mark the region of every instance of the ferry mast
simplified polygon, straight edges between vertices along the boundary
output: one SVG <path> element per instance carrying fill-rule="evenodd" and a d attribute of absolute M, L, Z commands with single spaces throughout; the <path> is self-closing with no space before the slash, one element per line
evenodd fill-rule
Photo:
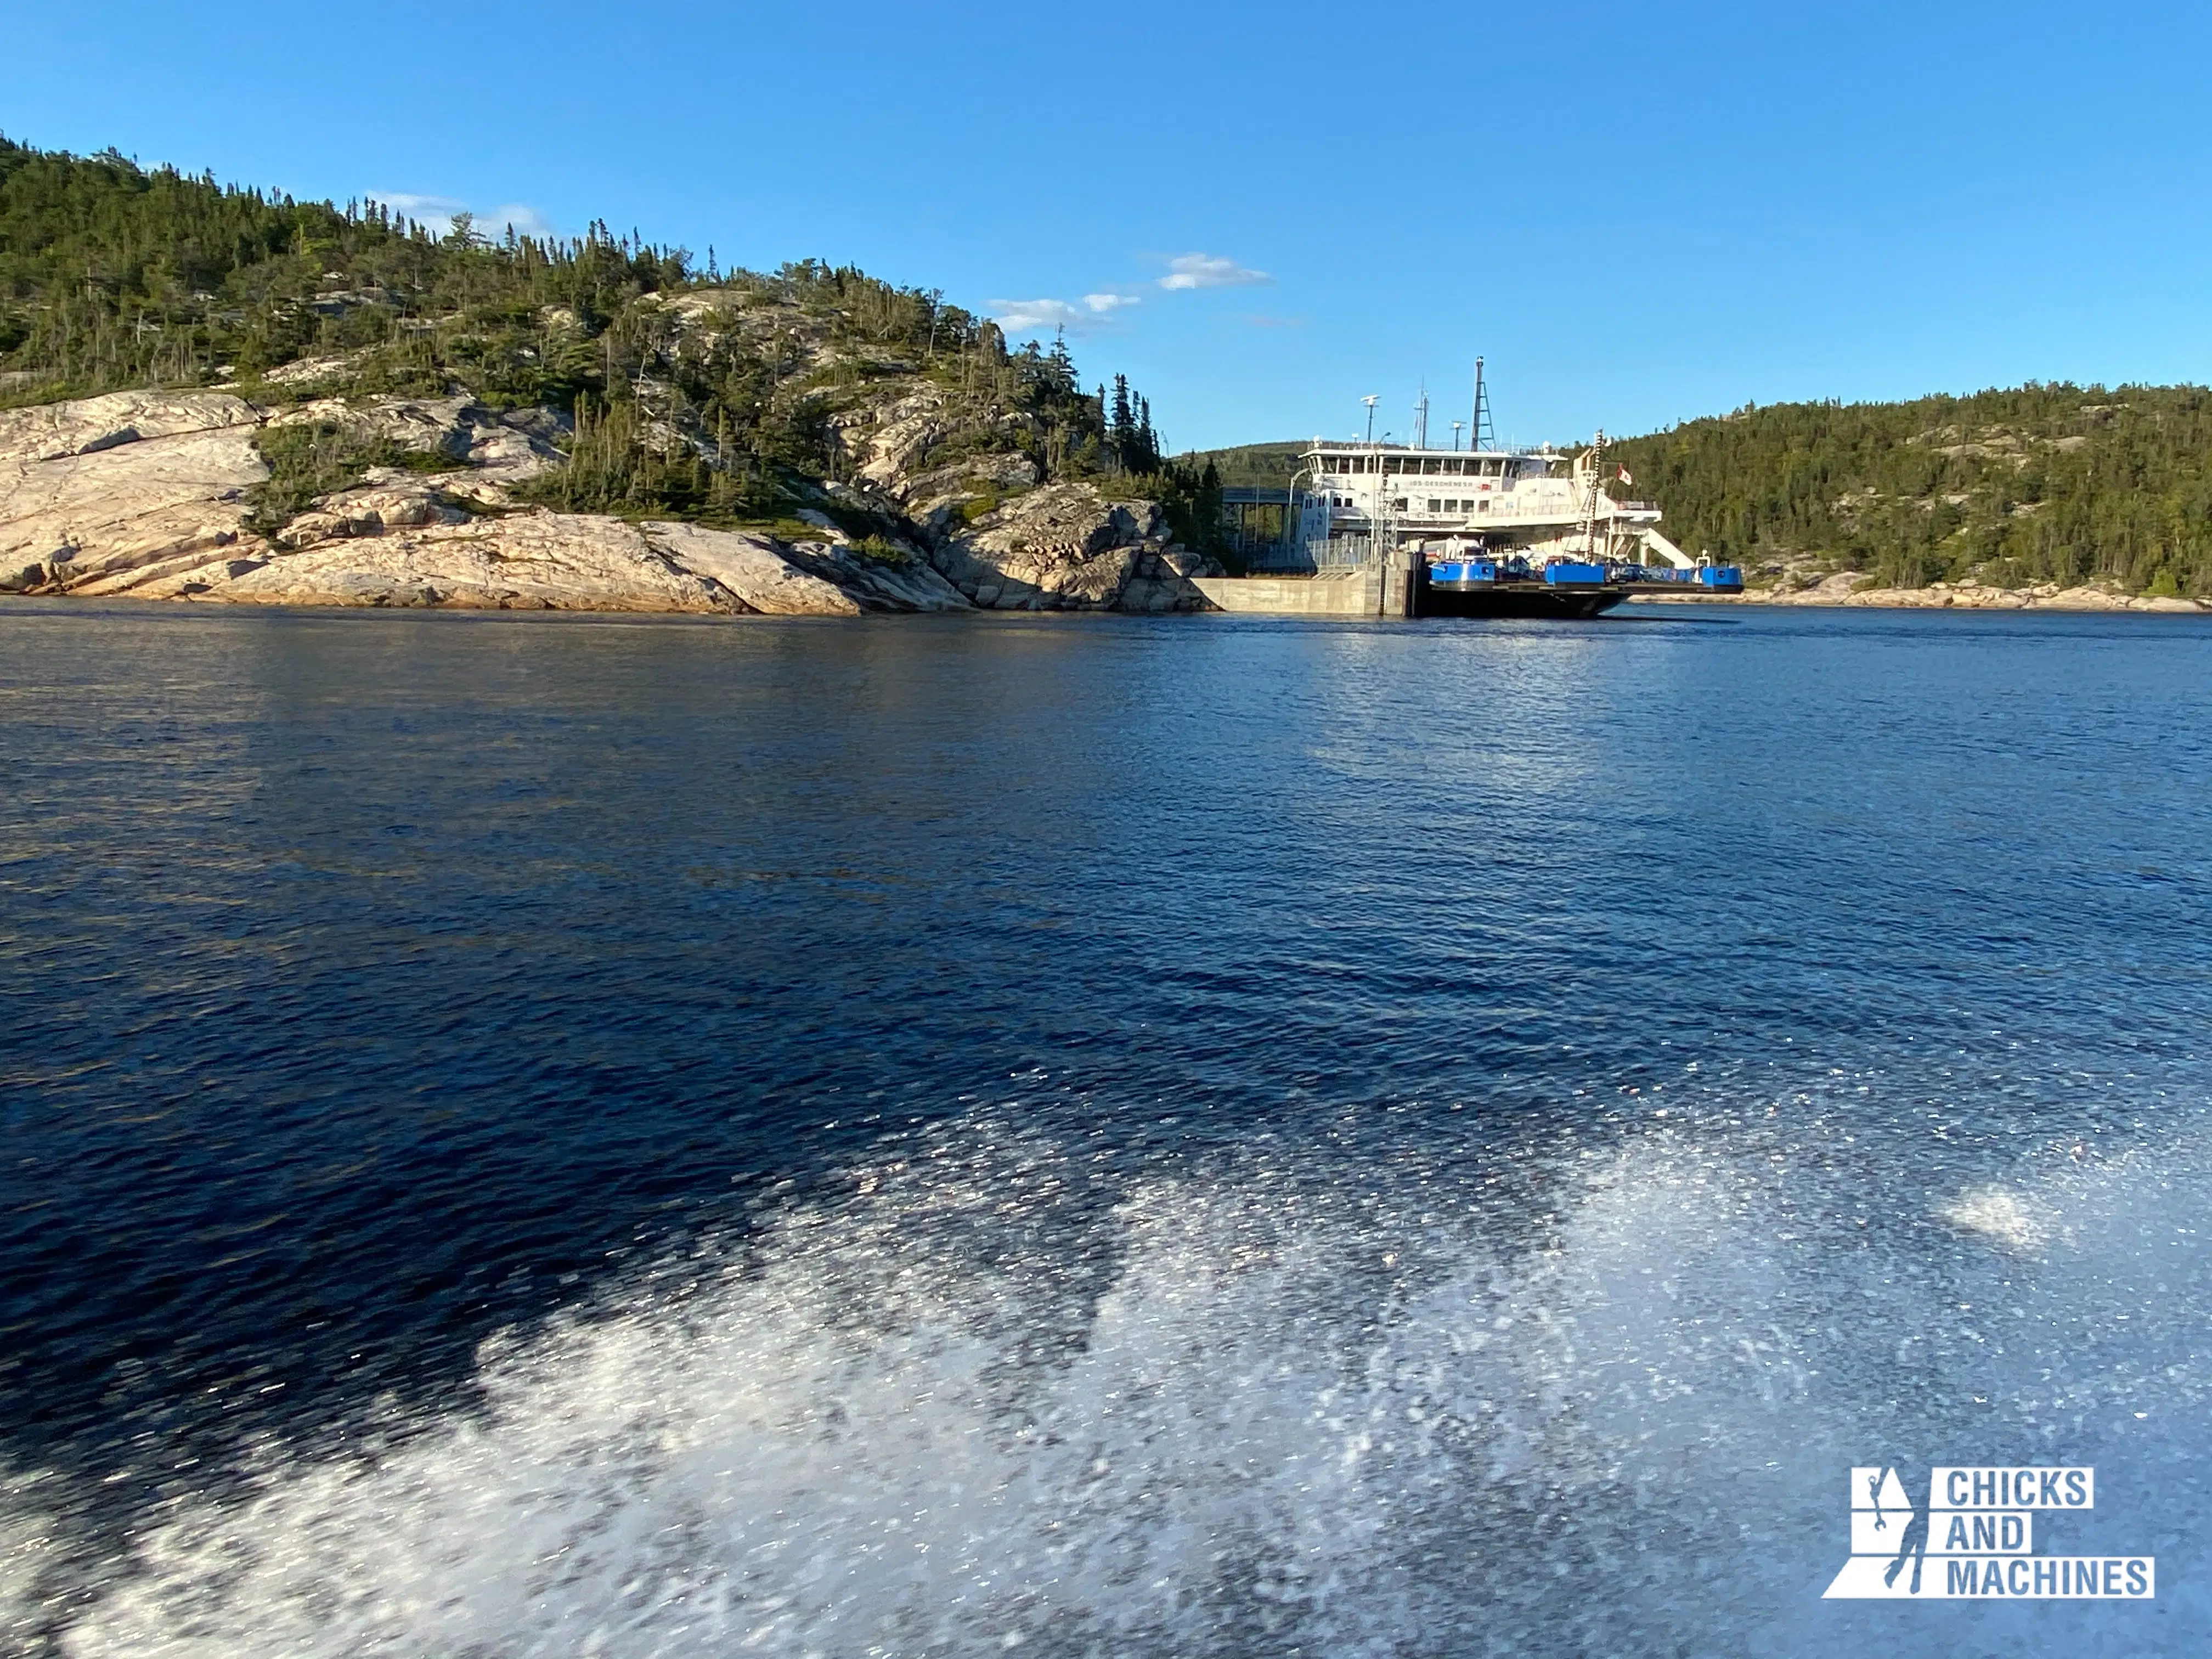
<path fill-rule="evenodd" d="M 1581 531 L 1587 558 L 1592 562 L 1598 562 L 1598 505 L 1601 492 L 1601 471 L 1607 440 L 1601 428 L 1596 431 L 1588 459 L 1589 471 L 1583 501 Z M 1609 529 L 1607 538 L 1607 554 L 1611 554 L 1612 538 Z"/>
<path fill-rule="evenodd" d="M 1479 452 L 1496 449 L 1497 446 L 1485 381 L 1484 358 L 1478 355 L 1475 362 L 1474 395 L 1470 430 L 1470 450 Z"/>

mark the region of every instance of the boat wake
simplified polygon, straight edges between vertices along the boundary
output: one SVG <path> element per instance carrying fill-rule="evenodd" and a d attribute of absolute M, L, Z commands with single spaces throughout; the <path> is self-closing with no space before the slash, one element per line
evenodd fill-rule
<path fill-rule="evenodd" d="M 484 1346 L 474 1401 L 334 1450 L 269 1445 L 247 1475 L 157 1516 L 59 1635 L 71 1656 L 1068 1653 L 1846 1653 L 1876 1632 L 1869 1608 L 1818 1600 L 1844 1547 L 1844 1477 L 1854 1462 L 2094 1461 L 2113 1545 L 2161 1554 L 2157 1606 L 1922 1608 L 1942 1629 L 2021 1646 L 2104 1632 L 2140 1651 L 2186 1651 L 2203 1624 L 2207 1289 L 2193 1232 L 2212 1178 L 2167 1152 L 2082 1163 L 2056 1149 L 1997 1176 L 1835 1187 L 1835 1169 L 1789 1136 L 1670 1127 L 1519 1159 L 1405 1158 L 1324 1171 L 1261 1145 L 1226 1169 L 1118 1182 L 1078 1143 L 973 1123 L 862 1169 L 738 1243 L 698 1248 L 609 1291 L 550 1328 Z M 0 1631 L 30 1629 L 48 1525 L 33 1480 L 0 1487 Z"/>

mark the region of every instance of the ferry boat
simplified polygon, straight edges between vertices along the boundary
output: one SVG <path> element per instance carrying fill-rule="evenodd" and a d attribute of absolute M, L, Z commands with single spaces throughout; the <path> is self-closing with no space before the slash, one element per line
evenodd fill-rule
<path fill-rule="evenodd" d="M 1479 361 L 1472 449 L 1440 452 L 1425 447 L 1426 397 L 1417 406 L 1414 444 L 1313 440 L 1290 493 L 1310 569 L 1344 569 L 1403 556 L 1411 568 L 1414 614 L 1589 617 L 1638 594 L 1741 593 L 1741 569 L 1689 557 L 1660 532 L 1661 509 L 1652 501 L 1613 499 L 1607 486 L 1633 482 L 1625 469 L 1607 467 L 1603 431 L 1589 448 L 1571 455 L 1549 446 L 1516 449 L 1483 444 L 1489 425 Z"/>

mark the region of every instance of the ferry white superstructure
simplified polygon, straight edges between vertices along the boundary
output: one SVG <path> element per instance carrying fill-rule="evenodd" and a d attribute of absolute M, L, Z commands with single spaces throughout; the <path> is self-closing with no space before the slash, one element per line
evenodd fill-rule
<path fill-rule="evenodd" d="M 1316 437 L 1304 454 L 1295 491 L 1299 514 L 1298 538 L 1316 566 L 1349 566 L 1408 544 L 1422 548 L 1431 562 L 1455 561 L 1474 554 L 1523 557 L 1536 566 L 1558 558 L 1664 564 L 1686 570 L 1695 563 L 1657 530 L 1662 511 L 1651 502 L 1613 500 L 1604 487 L 1620 479 L 1601 477 L 1602 445 L 1576 457 L 1551 447 L 1453 452 L 1363 441 L 1330 442 Z"/>

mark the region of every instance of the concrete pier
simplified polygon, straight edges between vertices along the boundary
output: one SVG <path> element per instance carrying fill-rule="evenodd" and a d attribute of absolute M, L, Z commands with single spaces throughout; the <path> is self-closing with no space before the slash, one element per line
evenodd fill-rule
<path fill-rule="evenodd" d="M 1195 577 L 1191 580 L 1208 601 L 1223 611 L 1238 614 L 1332 617 L 1373 617 L 1381 613 L 1381 571 L 1371 569 L 1331 576 L 1214 578 Z"/>
<path fill-rule="evenodd" d="M 1387 555 L 1381 563 L 1340 574 L 1307 576 L 1195 577 L 1191 580 L 1209 602 L 1224 612 L 1262 615 L 1409 618 L 1419 615 L 1419 553 L 1407 549 Z"/>

